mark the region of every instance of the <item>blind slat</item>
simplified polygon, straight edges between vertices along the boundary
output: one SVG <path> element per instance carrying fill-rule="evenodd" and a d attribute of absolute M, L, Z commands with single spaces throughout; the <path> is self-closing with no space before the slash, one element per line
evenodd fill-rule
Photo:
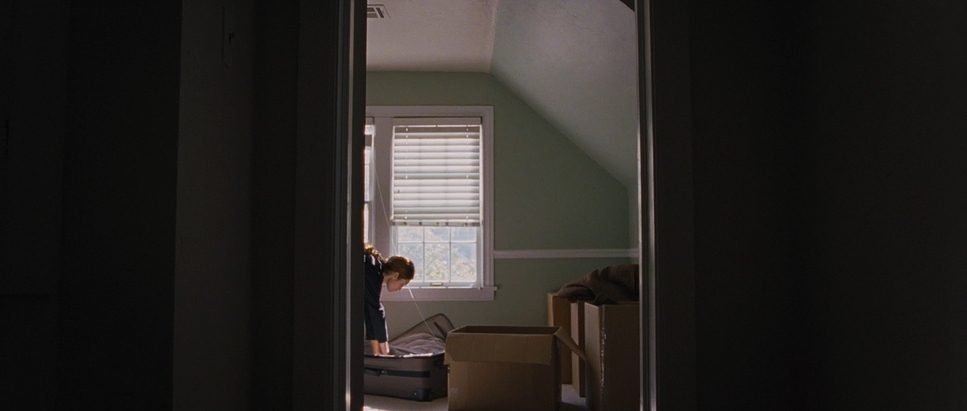
<path fill-rule="evenodd" d="M 392 223 L 398 225 L 457 226 L 478 226 L 481 219 L 481 127 L 478 119 L 407 119 L 394 125 L 393 136 L 393 165 Z M 465 124 L 454 123 L 465 120 Z"/>

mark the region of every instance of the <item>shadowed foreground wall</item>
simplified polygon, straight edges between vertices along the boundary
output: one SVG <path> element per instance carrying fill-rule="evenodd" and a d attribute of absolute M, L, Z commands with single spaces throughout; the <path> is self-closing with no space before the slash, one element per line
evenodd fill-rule
<path fill-rule="evenodd" d="M 762 1 L 727 2 L 693 1 L 689 3 L 694 159 L 698 409 L 901 410 L 909 409 L 956 410 L 967 408 L 967 306 L 962 299 L 967 293 L 967 218 L 963 212 L 967 199 L 966 132 L 967 84 L 964 80 L 967 6 L 946 2 L 910 2 L 876 3 L 819 1 L 793 5 Z"/>
<path fill-rule="evenodd" d="M 179 121 L 175 257 L 173 371 L 173 409 L 193 410 L 220 409 L 247 410 L 250 406 L 251 365 L 252 233 L 252 175 L 253 103 L 254 1 L 188 1 L 183 8 Z M 230 55 L 223 57 L 222 43 L 223 15 L 227 15 L 233 32 Z"/>
<path fill-rule="evenodd" d="M 20 0 L 0 2 L 0 86 L 0 135 L 4 136 L 0 144 L 0 336 L 0 406 L 13 403 L 15 409 L 34 410 L 52 409 L 56 400 L 56 375 L 58 282 L 61 266 L 61 243 L 63 192 L 63 175 L 69 6 L 66 1 L 40 2 Z"/>
<path fill-rule="evenodd" d="M 967 117 L 967 81 L 962 74 L 967 70 L 967 25 L 967 5 L 948 2 L 898 2 L 874 5 L 820 1 L 806 8 L 803 55 L 808 69 L 804 77 L 809 106 L 800 120 L 809 138 L 805 139 L 807 167 L 801 170 L 806 189 L 804 226 L 808 227 L 802 259 L 811 270 L 803 273 L 812 297 L 808 319 L 811 360 L 804 370 L 817 383 L 813 409 L 952 410 L 967 409 L 967 253 L 967 190 L 963 189 L 967 176 Z"/>
<path fill-rule="evenodd" d="M 181 33 L 181 2 L 150 3 L 104 2 L 71 8 L 64 173 L 62 266 L 59 289 L 57 406 L 61 408 L 88 407 L 111 409 L 171 409 L 172 398 L 173 291 L 175 267 L 175 226 Z"/>

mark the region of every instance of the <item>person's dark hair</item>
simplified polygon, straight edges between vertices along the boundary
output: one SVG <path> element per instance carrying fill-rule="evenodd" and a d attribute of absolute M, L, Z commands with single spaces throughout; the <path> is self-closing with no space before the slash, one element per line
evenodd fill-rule
<path fill-rule="evenodd" d="M 403 256 L 395 255 L 385 260 L 372 244 L 364 244 L 364 251 L 368 254 L 373 256 L 383 264 L 382 269 L 385 271 L 391 271 L 398 272 L 402 279 L 411 280 L 415 277 L 415 266 L 411 260 Z"/>
<path fill-rule="evenodd" d="M 415 268 L 413 262 L 409 259 L 405 257 L 396 255 L 391 257 L 384 262 L 383 269 L 384 271 L 388 270 L 398 272 L 401 279 L 411 280 L 414 278 L 415 272 Z"/>
<path fill-rule="evenodd" d="M 364 251 L 365 253 L 375 257 L 376 259 L 382 263 L 385 262 L 385 261 L 379 252 L 375 248 L 372 244 L 368 243 L 364 244 Z"/>

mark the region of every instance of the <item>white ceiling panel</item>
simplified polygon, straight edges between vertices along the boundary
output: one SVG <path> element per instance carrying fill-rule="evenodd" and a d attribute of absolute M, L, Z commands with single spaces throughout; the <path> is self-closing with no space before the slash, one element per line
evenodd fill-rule
<path fill-rule="evenodd" d="M 373 18 L 367 19 L 367 69 L 371 71 L 429 71 L 490 72 L 494 35 L 494 17 L 498 0 L 373 0 L 369 5 L 382 5 L 388 17 L 380 19 Z"/>

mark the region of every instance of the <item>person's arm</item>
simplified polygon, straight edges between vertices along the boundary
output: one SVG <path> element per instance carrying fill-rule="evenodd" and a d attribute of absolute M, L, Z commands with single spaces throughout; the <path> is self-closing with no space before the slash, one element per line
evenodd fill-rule
<path fill-rule="evenodd" d="M 374 339 L 375 340 L 369 340 L 369 341 L 371 345 L 371 352 L 375 355 L 379 355 L 383 354 L 382 352 L 381 345 L 378 341 Z"/>
<path fill-rule="evenodd" d="M 385 312 L 381 303 L 371 304 L 371 301 L 367 301 L 366 307 L 367 331 L 367 336 L 374 348 L 373 351 L 374 354 L 389 354 L 389 350 L 387 330 L 385 318 Z"/>
<path fill-rule="evenodd" d="M 388 341 L 388 335 L 385 317 L 385 311 L 382 304 L 378 303 L 377 309 L 371 315 L 373 326 L 373 343 L 375 343 L 373 352 L 376 354 L 389 355 L 390 351 Z"/>
<path fill-rule="evenodd" d="M 380 342 L 376 340 L 370 340 L 372 350 L 374 354 L 379 355 L 389 355 L 390 353 L 388 342 Z"/>
<path fill-rule="evenodd" d="M 382 285 L 382 276 L 380 268 L 373 256 L 367 258 L 365 266 L 365 289 L 364 300 L 365 306 L 364 313 L 364 317 L 366 325 L 366 337 L 370 342 L 373 354 L 381 355 L 386 355 L 390 354 L 388 342 L 384 308 L 380 302 L 379 297 Z"/>

